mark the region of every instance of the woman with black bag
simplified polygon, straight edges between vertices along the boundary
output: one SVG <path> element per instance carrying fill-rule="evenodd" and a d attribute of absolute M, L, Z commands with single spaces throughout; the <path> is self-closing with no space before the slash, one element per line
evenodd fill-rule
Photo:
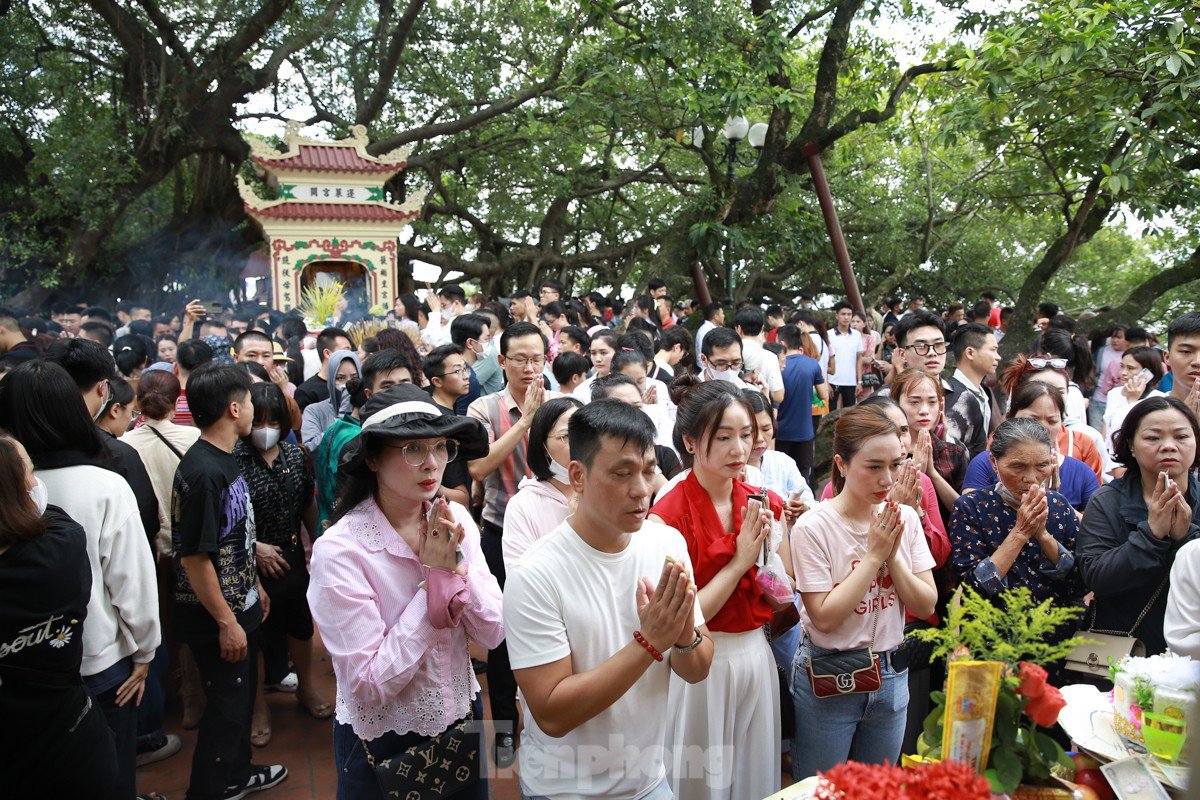
<path fill-rule="evenodd" d="M 251 743 L 262 748 L 272 738 L 270 715 L 263 691 L 263 684 L 278 683 L 287 673 L 286 664 L 289 653 L 298 679 L 297 700 L 316 720 L 332 717 L 332 708 L 313 688 L 313 622 L 306 596 L 309 578 L 300 530 L 301 522 L 311 531 L 316 530 L 317 518 L 313 478 L 303 450 L 297 445 L 280 440 L 290 427 L 290 415 L 282 390 L 273 383 L 255 383 L 250 390 L 255 412 L 250 435 L 236 445 L 233 454 L 249 487 L 256 528 L 256 558 L 263 588 L 271 600 L 271 611 L 259 629 L 263 647 L 260 651 L 259 685 L 251 730 Z"/>
<path fill-rule="evenodd" d="M 1101 636 L 1108 638 L 1106 653 L 1120 657 L 1119 649 L 1123 644 L 1126 656 L 1140 640 L 1149 656 L 1165 652 L 1164 619 L 1170 586 L 1168 577 L 1176 555 L 1184 544 L 1200 537 L 1200 486 L 1192 473 L 1200 464 L 1197 444 L 1200 428 L 1186 405 L 1172 397 L 1152 397 L 1140 401 L 1131 409 L 1115 439 L 1115 460 L 1128 469 L 1123 476 L 1096 490 L 1083 514 L 1074 549 L 1084 584 L 1095 595 L 1084 621 L 1084 636 L 1099 641 Z"/>
<path fill-rule="evenodd" d="M 805 632 L 794 662 L 792 685 L 796 724 L 792 750 L 792 776 L 799 781 L 847 760 L 878 764 L 899 759 L 909 700 L 906 655 L 903 646 L 905 610 L 923 619 L 933 613 L 937 595 L 932 573 L 934 563 L 917 511 L 888 497 L 901 474 L 904 453 L 897 425 L 876 407 L 856 407 L 841 414 L 834 431 L 833 498 L 799 518 L 790 539 Z"/>
<path fill-rule="evenodd" d="M 482 756 L 481 738 L 472 723 L 483 714 L 468 650 L 471 639 L 487 650 L 503 641 L 502 596 L 481 552 L 478 528 L 465 507 L 436 498 L 446 464 L 457 457 L 468 460 L 486 455 L 489 441 L 481 422 L 471 417 L 443 415 L 422 389 L 412 385 L 398 385 L 373 394 L 362 410 L 362 434 L 346 445 L 338 471 L 345 479 L 331 526 L 314 545 L 308 600 L 333 662 L 338 685 L 334 745 L 339 800 L 381 800 L 387 796 L 449 797 L 485 800 L 488 786 L 480 768 Z"/>

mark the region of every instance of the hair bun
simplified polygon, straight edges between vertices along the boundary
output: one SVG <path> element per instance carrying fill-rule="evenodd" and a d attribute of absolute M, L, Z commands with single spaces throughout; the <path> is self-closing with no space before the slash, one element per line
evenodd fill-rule
<path fill-rule="evenodd" d="M 668 390 L 671 400 L 676 406 L 680 405 L 685 396 L 703 384 L 699 377 L 685 371 L 675 378 L 670 385 Z"/>

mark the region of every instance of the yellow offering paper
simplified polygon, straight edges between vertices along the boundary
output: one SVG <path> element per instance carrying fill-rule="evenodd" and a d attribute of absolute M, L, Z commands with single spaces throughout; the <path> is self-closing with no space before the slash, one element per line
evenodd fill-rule
<path fill-rule="evenodd" d="M 957 661 L 949 664 L 947 682 L 942 748 L 942 759 L 967 764 L 978 773 L 983 773 L 989 751 L 1003 666 L 1000 662 Z"/>

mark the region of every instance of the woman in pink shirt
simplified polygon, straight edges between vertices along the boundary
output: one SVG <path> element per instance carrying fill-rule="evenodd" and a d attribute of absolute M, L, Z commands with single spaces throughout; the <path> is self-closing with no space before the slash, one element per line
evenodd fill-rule
<path fill-rule="evenodd" d="M 314 544 L 308 601 L 336 670 L 337 690 L 334 742 L 339 800 L 383 800 L 371 764 L 428 741 L 469 716 L 481 717 L 482 709 L 468 651 L 470 639 L 491 650 L 503 640 L 502 595 L 482 556 L 477 526 L 462 505 L 434 499 L 447 462 L 457 457 L 469 459 L 485 456 L 489 442 L 481 423 L 470 417 L 443 416 L 424 391 L 413 385 L 398 385 L 374 394 L 363 408 L 362 434 L 345 447 L 339 470 L 346 478 L 329 530 Z M 486 781 L 480 775 L 452 796 L 463 798 L 487 798 Z"/>
<path fill-rule="evenodd" d="M 899 429 L 882 409 L 868 406 L 849 409 L 838 419 L 834 433 L 833 498 L 801 516 L 790 537 L 798 590 L 801 594 L 804 635 L 793 665 L 792 691 L 796 725 L 792 749 L 794 779 L 801 780 L 849 759 L 867 763 L 897 762 L 900 754 L 909 696 L 903 645 L 905 610 L 923 618 L 933 613 L 937 595 L 932 575 L 934 564 L 917 512 L 889 496 L 907 469 Z M 877 683 L 868 684 L 861 673 L 850 674 L 859 661 L 877 664 Z M 837 690 L 827 694 L 831 682 Z"/>
<path fill-rule="evenodd" d="M 527 457 L 533 476 L 522 479 L 517 492 L 506 506 L 502 542 L 503 556 L 506 572 L 511 571 L 525 551 L 535 542 L 558 527 L 567 516 L 574 492 L 570 485 L 567 467 L 571 460 L 567 432 L 569 419 L 583 404 L 575 398 L 563 397 L 547 401 L 536 412 L 528 434 Z"/>

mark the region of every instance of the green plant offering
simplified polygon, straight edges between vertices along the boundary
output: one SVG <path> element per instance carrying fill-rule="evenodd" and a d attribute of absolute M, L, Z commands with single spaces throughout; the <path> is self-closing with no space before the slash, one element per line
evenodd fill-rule
<path fill-rule="evenodd" d="M 1045 785 L 1053 776 L 1073 776 L 1074 767 L 1059 743 L 1038 729 L 1054 725 L 1064 702 L 1058 689 L 1046 683 L 1046 672 L 1040 665 L 1061 661 L 1084 640 L 1077 636 L 1058 641 L 1059 631 L 1082 613 L 1080 608 L 1056 607 L 1049 599 L 1035 604 L 1029 590 L 1024 588 L 1000 594 L 998 605 L 965 586 L 953 596 L 942 627 L 914 632 L 918 639 L 933 644 L 933 658 L 1000 662 L 1004 664 L 985 773 L 994 793 L 1013 793 L 1020 784 Z M 934 759 L 941 758 L 946 696 L 944 692 L 933 692 L 931 698 L 934 708 L 926 719 L 917 748 L 918 755 Z"/>
<path fill-rule="evenodd" d="M 315 327 L 323 327 L 328 319 L 337 313 L 338 305 L 344 295 L 344 285 L 339 282 L 333 282 L 324 287 L 314 284 L 303 290 L 299 307 L 307 321 Z"/>

